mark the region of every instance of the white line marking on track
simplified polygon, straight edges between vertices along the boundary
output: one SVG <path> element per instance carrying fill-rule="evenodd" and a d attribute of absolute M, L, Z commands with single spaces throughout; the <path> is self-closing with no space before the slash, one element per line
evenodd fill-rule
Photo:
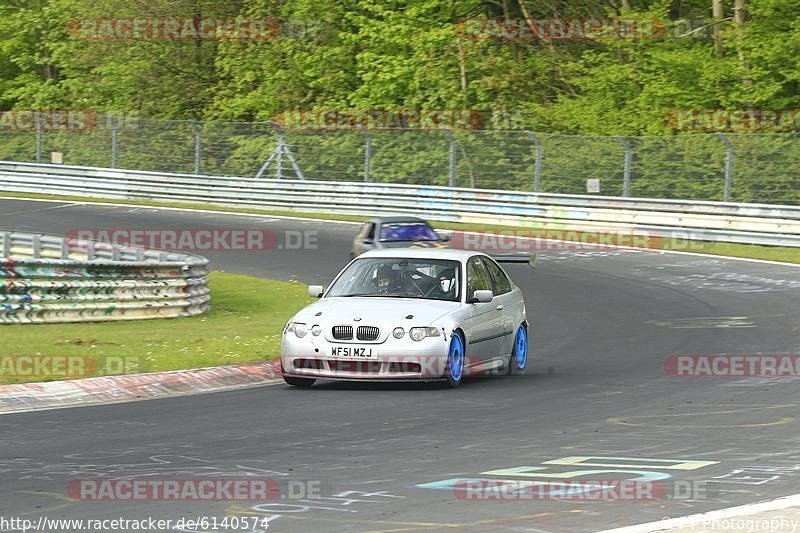
<path fill-rule="evenodd" d="M 646 533 L 664 531 L 669 529 L 691 527 L 700 523 L 716 520 L 721 520 L 751 515 L 764 512 L 781 510 L 800 505 L 800 494 L 796 494 L 758 503 L 749 504 L 713 511 L 674 518 L 667 518 L 657 521 L 602 531 L 598 533 Z"/>
<path fill-rule="evenodd" d="M 270 217 L 277 219 L 295 220 L 324 223 L 334 223 L 354 225 L 360 225 L 364 222 L 356 222 L 336 220 L 332 220 L 303 217 L 271 215 L 268 213 L 245 213 L 232 211 L 184 208 L 164 206 L 156 206 L 107 202 L 68 201 L 69 203 L 62 207 L 73 206 L 95 206 L 143 208 L 151 209 L 175 211 L 181 212 L 198 213 L 239 216 L 249 218 L 261 218 Z M 64 203 L 66 200 L 59 200 L 32 198 L 0 196 L 0 200 L 34 201 L 41 202 Z"/>
<path fill-rule="evenodd" d="M 28 210 L 16 211 L 12 212 L 0 213 L 0 216 L 13 216 L 21 214 L 27 214 L 46 211 L 52 210 L 61 209 L 75 205 L 80 205 L 80 202 L 66 202 L 62 205 L 52 206 L 39 209 L 32 210 Z M 4 199 L 4 197 L 0 197 L 0 199 Z"/>

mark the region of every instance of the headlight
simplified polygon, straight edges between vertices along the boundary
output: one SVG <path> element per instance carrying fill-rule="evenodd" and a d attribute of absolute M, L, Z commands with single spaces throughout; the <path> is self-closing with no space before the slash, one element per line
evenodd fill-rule
<path fill-rule="evenodd" d="M 409 336 L 415 341 L 420 341 L 427 337 L 437 337 L 441 335 L 438 329 L 434 327 L 415 327 L 410 329 Z"/>
<path fill-rule="evenodd" d="M 305 323 L 291 322 L 287 325 L 286 333 L 293 333 L 299 338 L 305 337 L 308 331 L 308 327 Z"/>
<path fill-rule="evenodd" d="M 405 334 L 405 330 L 401 327 L 397 327 L 393 330 L 392 334 L 394 338 L 398 339 L 402 338 Z"/>
<path fill-rule="evenodd" d="M 312 335 L 317 336 L 321 335 L 322 329 L 320 325 L 314 325 L 311 327 L 311 331 Z"/>

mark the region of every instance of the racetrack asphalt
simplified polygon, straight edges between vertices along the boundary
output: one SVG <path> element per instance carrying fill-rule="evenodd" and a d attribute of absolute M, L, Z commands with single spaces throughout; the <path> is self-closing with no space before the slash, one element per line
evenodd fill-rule
<path fill-rule="evenodd" d="M 800 401 L 797 378 L 675 377 L 665 373 L 664 362 L 671 355 L 734 354 L 800 354 L 800 267 L 710 257 L 621 250 L 539 253 L 536 269 L 510 264 L 508 271 L 525 293 L 531 326 L 529 371 L 526 376 L 472 378 L 456 390 L 430 384 L 323 383 L 306 390 L 277 385 L 195 396 L 0 416 L 0 517 L 171 519 L 207 517 L 267 517 L 270 531 L 595 531 L 756 502 L 797 492 L 800 476 L 800 435 L 795 418 Z M 210 229 L 259 228 L 283 235 L 287 230 L 316 232 L 317 249 L 207 252 L 215 270 L 326 284 L 345 263 L 356 225 L 124 206 L 104 206 L 0 199 L 0 229 L 61 234 L 75 228 Z M 254 477 L 319 483 L 319 496 L 262 503 L 241 501 L 85 501 L 69 499 L 66 487 L 71 480 L 124 478 L 158 479 L 237 478 Z M 558 499 L 552 498 L 506 501 L 462 499 L 446 488 L 419 487 L 456 478 L 543 480 L 638 478 L 660 480 L 669 494 L 651 501 Z M 216 531 L 259 531 L 228 527 Z"/>

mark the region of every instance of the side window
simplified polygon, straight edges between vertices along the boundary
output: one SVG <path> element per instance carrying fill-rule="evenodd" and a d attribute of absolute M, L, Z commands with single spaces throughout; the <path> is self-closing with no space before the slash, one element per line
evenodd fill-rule
<path fill-rule="evenodd" d="M 477 256 L 469 260 L 467 266 L 467 285 L 468 289 L 467 298 L 472 298 L 475 290 L 492 290 L 491 282 L 487 271 L 483 264 Z"/>
<path fill-rule="evenodd" d="M 484 260 L 494 282 L 495 294 L 504 294 L 511 291 L 511 285 L 509 279 L 500 267 L 493 260 L 484 258 Z"/>
<path fill-rule="evenodd" d="M 369 221 L 366 225 L 365 230 L 365 240 L 374 240 L 375 236 L 375 224 L 370 222 Z"/>

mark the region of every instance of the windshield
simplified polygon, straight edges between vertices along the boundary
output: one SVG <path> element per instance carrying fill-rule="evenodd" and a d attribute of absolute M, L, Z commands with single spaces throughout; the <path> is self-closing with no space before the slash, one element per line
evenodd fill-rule
<path fill-rule="evenodd" d="M 381 225 L 380 232 L 380 241 L 384 242 L 401 241 L 416 241 L 439 240 L 438 234 L 427 224 L 423 222 L 395 222 L 391 223 L 385 223 Z"/>
<path fill-rule="evenodd" d="M 460 281 L 460 266 L 459 261 L 431 259 L 375 258 L 362 258 L 351 263 L 330 288 L 325 297 L 382 297 L 431 299 L 449 301 L 459 301 L 461 296 Z"/>

